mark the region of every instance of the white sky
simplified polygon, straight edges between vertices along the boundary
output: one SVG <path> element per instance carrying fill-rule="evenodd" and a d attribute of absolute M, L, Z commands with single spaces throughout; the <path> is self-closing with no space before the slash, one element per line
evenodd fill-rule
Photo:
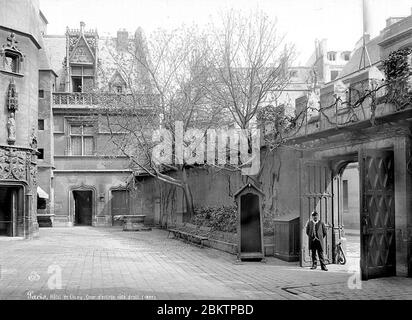
<path fill-rule="evenodd" d="M 362 36 L 362 0 L 149 0 L 40 0 L 40 7 L 49 22 L 48 29 L 48 34 L 64 34 L 67 25 L 71 28 L 79 28 L 79 21 L 85 21 L 86 29 L 97 28 L 100 35 L 115 34 L 119 28 L 124 28 L 133 33 L 139 25 L 143 28 L 146 34 L 159 27 L 171 28 L 179 26 L 183 23 L 190 24 L 194 22 L 200 25 L 204 25 L 212 18 L 216 18 L 218 14 L 228 8 L 235 8 L 243 10 L 247 13 L 252 10 L 257 8 L 264 11 L 273 18 L 277 18 L 280 31 L 287 34 L 287 41 L 294 43 L 299 54 L 296 64 L 304 64 L 314 50 L 314 39 L 328 38 L 328 48 L 332 50 L 352 50 L 356 42 Z M 373 3 L 372 11 L 374 30 L 378 31 L 384 28 L 386 18 L 393 16 L 406 16 L 411 14 L 412 0 L 368 0 Z"/>

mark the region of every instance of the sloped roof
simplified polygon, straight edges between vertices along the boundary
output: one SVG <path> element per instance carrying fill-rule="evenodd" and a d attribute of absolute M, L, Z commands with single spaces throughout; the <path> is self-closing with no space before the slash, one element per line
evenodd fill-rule
<path fill-rule="evenodd" d="M 44 41 L 46 54 L 49 58 L 48 62 L 50 66 L 50 68 L 56 72 L 58 76 L 61 76 L 63 69 L 63 62 L 66 55 L 66 38 L 64 35 L 60 36 L 53 36 L 45 35 L 43 41 Z"/>
<path fill-rule="evenodd" d="M 352 52 L 350 60 L 347 63 L 343 68 L 338 77 L 338 78 L 342 78 L 347 76 L 358 71 L 360 69 L 359 66 L 362 59 L 362 63 L 361 68 L 363 67 L 363 63 L 362 56 L 363 48 L 364 47 L 360 46 Z M 367 50 L 372 66 L 380 62 L 380 46 L 377 44 L 382 40 L 382 36 L 377 36 L 369 41 L 366 45 Z M 366 66 L 369 62 L 366 57 Z"/>

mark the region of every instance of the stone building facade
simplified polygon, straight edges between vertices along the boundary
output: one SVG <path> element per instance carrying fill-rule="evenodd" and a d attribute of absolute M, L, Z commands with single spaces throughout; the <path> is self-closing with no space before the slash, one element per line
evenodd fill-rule
<path fill-rule="evenodd" d="M 383 62 L 393 51 L 412 47 L 411 27 L 412 23 L 412 15 L 401 19 L 388 19 L 386 28 L 375 38 L 365 37 L 365 46 L 358 47 L 351 53 L 351 58 L 334 81 L 322 87 L 320 93 L 320 112 L 307 117 L 304 125 L 289 138 L 288 146 L 298 146 L 302 151 L 301 156 L 295 160 L 299 167 L 299 177 L 296 184 L 300 199 L 296 206 L 300 211 L 302 238 L 305 238 L 304 227 L 313 209 L 319 212 L 328 229 L 328 235 L 326 239 L 327 259 L 333 262 L 336 244 L 345 238 L 343 195 L 343 176 L 345 169 L 353 165 L 358 166 L 359 170 L 351 173 L 349 179 L 359 179 L 359 211 L 357 216 L 361 247 L 360 260 L 362 279 L 393 275 L 412 276 L 412 220 L 411 212 L 412 198 L 410 192 L 412 174 L 410 170 L 411 146 L 410 136 L 411 106 L 410 101 L 403 101 L 402 107 L 395 101 L 412 89 L 407 79 L 397 83 L 397 94 L 391 98 L 391 86 L 377 90 L 384 83 L 385 75 Z M 309 251 L 306 242 L 301 242 L 301 264 L 306 265 L 310 263 Z M 362 95 L 367 96 L 367 92 L 374 92 L 373 96 L 364 100 L 355 108 L 351 105 Z M 411 56 L 406 58 L 411 71 Z"/>
<path fill-rule="evenodd" d="M 43 23 L 39 9 L 39 2 L 26 0 L 12 1 L 0 0 L 0 90 L 1 94 L 0 125 L 0 235 L 9 236 L 31 237 L 38 235 L 38 225 L 36 217 L 37 197 L 37 139 L 38 95 L 39 71 L 41 67 L 42 46 L 41 32 Z"/>
<path fill-rule="evenodd" d="M 121 96 L 127 98 L 128 94 L 125 81 L 116 67 L 111 54 L 119 54 L 130 45 L 142 45 L 144 36 L 139 28 L 133 36 L 124 30 L 120 30 L 115 38 L 101 38 L 96 30 L 87 30 L 83 21 L 78 29 L 67 28 L 65 35 L 43 35 L 46 50 L 48 67 L 40 71 L 39 125 L 41 126 L 39 145 L 42 155 L 39 165 L 40 170 L 39 174 L 40 186 L 50 195 L 43 214 L 53 216 L 53 226 L 73 226 L 77 225 L 110 226 L 115 224 L 113 216 L 130 213 L 132 209 L 129 205 L 129 194 L 125 183 L 132 171 L 129 165 L 129 159 L 119 153 L 110 142 L 111 134 L 107 126 L 107 121 L 95 90 L 107 89 L 107 97 Z"/>

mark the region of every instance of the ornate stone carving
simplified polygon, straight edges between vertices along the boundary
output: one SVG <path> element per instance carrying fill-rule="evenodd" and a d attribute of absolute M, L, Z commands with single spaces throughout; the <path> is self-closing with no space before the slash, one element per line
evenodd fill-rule
<path fill-rule="evenodd" d="M 7 98 L 7 107 L 8 111 L 10 111 L 15 112 L 17 109 L 18 111 L 18 95 L 15 84 L 14 79 L 12 79 L 9 84 Z"/>
<path fill-rule="evenodd" d="M 8 144 L 13 145 L 15 145 L 14 144 L 16 140 L 16 130 L 15 113 L 10 111 L 9 116 L 7 123 L 8 138 L 7 140 Z"/>
<path fill-rule="evenodd" d="M 27 180 L 26 173 L 26 151 L 13 149 L 15 148 L 6 149 L 0 148 L 0 179 L 21 180 Z"/>
<path fill-rule="evenodd" d="M 3 45 L 3 48 L 12 50 L 21 54 L 21 52 L 18 48 L 17 45 L 18 42 L 15 37 L 15 34 L 13 32 L 7 37 L 7 41 L 6 45 Z"/>
<path fill-rule="evenodd" d="M 17 46 L 18 41 L 16 40 L 15 35 L 16 34 L 12 33 L 7 37 L 7 43 L 2 45 L 0 49 L 0 66 L 2 66 L 5 70 L 17 73 L 19 72 L 19 65 L 23 60 L 23 55 L 22 53 Z M 9 60 L 7 58 L 11 58 L 15 60 L 14 63 Z M 14 65 L 14 69 L 13 67 L 12 65 Z"/>
<path fill-rule="evenodd" d="M 92 54 L 88 48 L 84 40 L 82 39 L 81 39 L 76 47 L 73 52 L 70 62 L 79 63 L 94 63 L 94 59 Z"/>

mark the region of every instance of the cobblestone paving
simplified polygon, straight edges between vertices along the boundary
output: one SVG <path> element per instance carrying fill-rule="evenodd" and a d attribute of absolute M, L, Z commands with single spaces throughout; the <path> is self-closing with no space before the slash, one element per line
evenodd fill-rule
<path fill-rule="evenodd" d="M 40 228 L 40 238 L 32 240 L 11 240 L 11 238 L 0 238 L 0 299 L 176 299 L 374 299 L 412 299 L 412 279 L 404 278 L 390 278 L 371 280 L 362 283 L 362 289 L 348 289 L 348 280 L 351 275 L 344 266 L 329 266 L 329 272 L 301 268 L 295 263 L 288 263 L 269 257 L 266 262 L 248 262 L 236 263 L 235 256 L 208 248 L 201 248 L 173 239 L 167 239 L 168 232 L 156 229 L 145 232 L 124 232 L 118 228 L 74 227 L 76 228 Z M 61 267 L 62 289 L 50 289 L 50 285 L 55 284 Z"/>

